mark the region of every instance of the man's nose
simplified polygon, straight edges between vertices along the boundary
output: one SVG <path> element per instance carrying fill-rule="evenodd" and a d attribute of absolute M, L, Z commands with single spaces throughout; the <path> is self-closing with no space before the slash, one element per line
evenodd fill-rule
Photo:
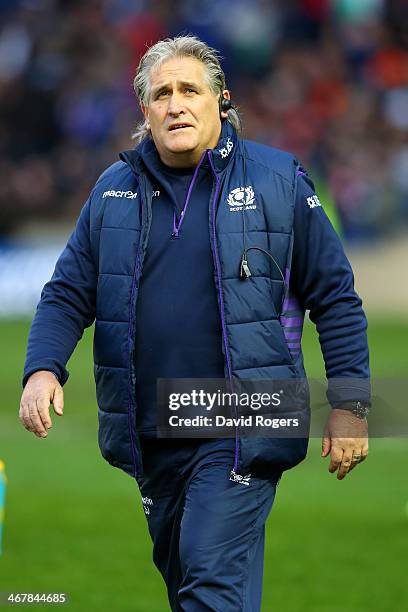
<path fill-rule="evenodd" d="M 172 94 L 170 98 L 169 99 L 168 109 L 168 113 L 173 116 L 174 115 L 178 115 L 183 111 L 183 107 L 181 98 L 176 94 Z"/>

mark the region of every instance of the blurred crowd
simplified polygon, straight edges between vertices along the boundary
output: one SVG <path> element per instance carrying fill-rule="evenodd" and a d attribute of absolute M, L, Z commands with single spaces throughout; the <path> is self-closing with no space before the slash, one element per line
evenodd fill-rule
<path fill-rule="evenodd" d="M 130 133 L 141 116 L 132 86 L 135 69 L 148 44 L 165 37 L 185 33 L 194 33 L 221 52 L 228 85 L 243 117 L 245 137 L 294 152 L 310 172 L 322 201 L 334 201 L 346 239 L 360 241 L 390 234 L 408 222 L 408 2 L 404 0 L 183 0 L 0 0 L 0 236 L 8 235 L 29 219 L 74 219 L 101 171 L 117 159 L 118 151 L 134 147 Z"/>

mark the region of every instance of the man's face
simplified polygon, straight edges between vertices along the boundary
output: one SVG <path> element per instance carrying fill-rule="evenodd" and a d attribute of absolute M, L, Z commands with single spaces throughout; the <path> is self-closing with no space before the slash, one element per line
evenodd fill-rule
<path fill-rule="evenodd" d="M 221 122 L 219 114 L 218 97 L 210 90 L 205 75 L 205 65 L 195 58 L 182 57 L 168 60 L 150 72 L 150 99 L 147 107 L 142 106 L 142 110 L 150 126 L 151 133 L 160 157 L 165 164 L 172 166 L 185 167 L 196 165 L 205 149 L 215 147 L 219 139 L 221 128 Z M 224 95 L 229 98 L 229 92 L 225 89 Z"/>

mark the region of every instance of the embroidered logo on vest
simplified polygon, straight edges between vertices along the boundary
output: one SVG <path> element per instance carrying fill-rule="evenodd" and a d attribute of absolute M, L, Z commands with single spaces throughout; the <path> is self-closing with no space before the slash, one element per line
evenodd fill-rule
<path fill-rule="evenodd" d="M 219 152 L 222 158 L 226 158 L 229 154 L 234 146 L 232 141 L 228 136 L 226 143 L 226 144 L 223 148 L 219 149 Z"/>
<path fill-rule="evenodd" d="M 319 206 L 321 206 L 321 204 L 317 195 L 314 195 L 307 198 L 307 203 L 311 209 Z"/>
<path fill-rule="evenodd" d="M 256 209 L 256 204 L 254 204 L 255 199 L 255 195 L 251 185 L 246 187 L 240 187 L 236 188 L 229 193 L 227 200 L 231 211 L 241 211 L 244 206 L 246 210 L 251 210 Z"/>
<path fill-rule="evenodd" d="M 143 497 L 142 495 L 142 502 L 144 511 L 146 515 L 149 515 L 150 513 L 151 508 L 154 504 L 153 505 L 153 500 L 149 497 Z"/>
<path fill-rule="evenodd" d="M 103 193 L 102 198 L 110 197 L 121 198 L 126 198 L 133 199 L 137 197 L 137 192 L 134 192 L 130 190 L 126 191 L 118 190 L 108 190 Z"/>
<path fill-rule="evenodd" d="M 243 485 L 248 486 L 250 485 L 251 474 L 244 476 L 237 473 L 233 470 L 231 470 L 229 480 Z"/>

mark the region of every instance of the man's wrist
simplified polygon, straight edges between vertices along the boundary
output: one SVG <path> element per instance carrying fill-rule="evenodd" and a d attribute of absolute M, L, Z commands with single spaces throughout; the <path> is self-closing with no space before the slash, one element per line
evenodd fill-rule
<path fill-rule="evenodd" d="M 357 417 L 363 419 L 367 417 L 370 411 L 371 403 L 367 401 L 356 400 L 352 401 L 346 401 L 342 403 L 337 404 L 333 406 L 333 409 L 340 409 L 349 411 Z"/>
<path fill-rule="evenodd" d="M 31 373 L 27 379 L 27 383 L 29 379 L 36 375 L 50 374 L 54 376 L 57 381 L 59 382 L 59 378 L 57 374 L 54 371 L 45 369 L 38 369 L 40 370 L 35 370 L 35 371 Z"/>

